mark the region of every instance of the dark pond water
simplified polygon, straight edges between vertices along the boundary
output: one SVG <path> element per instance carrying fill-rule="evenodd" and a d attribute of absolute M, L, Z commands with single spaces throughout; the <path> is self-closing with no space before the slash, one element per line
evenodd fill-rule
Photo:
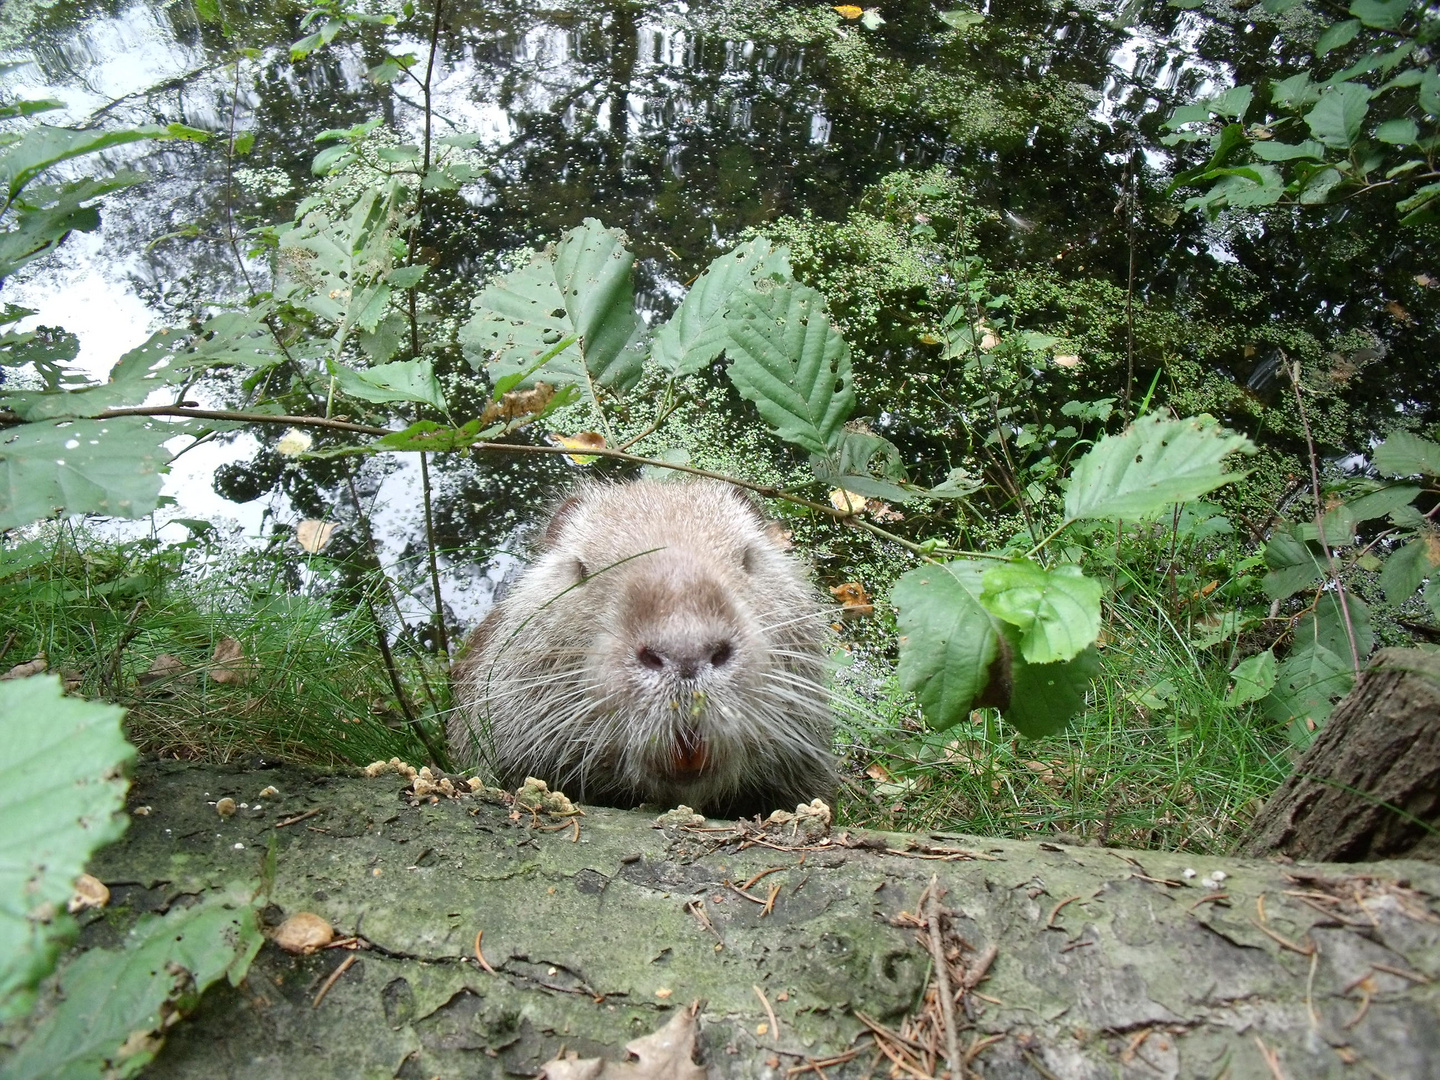
<path fill-rule="evenodd" d="M 992 265 L 1054 265 L 1081 280 L 1123 286 L 1133 272 L 1138 305 L 1170 311 L 1200 339 L 1225 320 L 1299 327 L 1324 340 L 1368 340 L 1387 358 L 1349 388 L 1352 439 L 1400 408 L 1432 418 L 1440 395 L 1435 357 L 1436 292 L 1415 282 L 1431 268 L 1423 236 L 1394 229 L 1388 203 L 1344 205 L 1267 223 L 1205 223 L 1164 192 L 1172 157 L 1155 139 L 1172 107 L 1233 84 L 1281 74 L 1300 61 L 1256 10 L 1181 11 L 1158 3 L 1021 2 L 987 9 L 984 33 L 956 40 L 936 15 L 951 4 L 885 3 L 882 27 L 839 26 L 827 6 L 786 3 L 510 3 L 445 5 L 434 82 L 435 133 L 479 133 L 487 179 L 432 200 L 421 238 L 453 297 L 469 296 L 498 253 L 551 240 L 589 215 L 627 230 L 637 254 L 637 295 L 647 314 L 666 314 L 690 278 L 744 230 L 803 213 L 839 220 L 887 173 L 939 166 L 966 179 L 977 247 Z M 345 41 L 296 64 L 288 59 L 304 7 L 230 3 L 60 3 L 46 10 L 7 4 L 7 92 L 65 99 L 64 123 L 179 121 L 205 129 L 253 131 L 255 144 L 232 185 L 222 145 L 165 144 L 130 159 L 155 179 L 111 203 L 98 236 L 73 238 L 58 260 L 6 284 L 3 299 L 39 308 L 41 321 L 75 329 L 97 374 L 157 326 L 183 324 L 268 282 L 263 262 L 237 262 L 229 231 L 288 220 L 307 185 L 318 133 L 380 116 L 412 138 L 422 123 L 413 88 L 378 88 L 364 74 L 381 56 L 375 41 Z M 245 435 L 181 458 L 171 482 L 181 515 L 233 519 L 249 535 L 308 516 L 352 516 L 337 465 L 282 469 L 270 435 Z M 450 460 L 436 461 L 440 541 L 448 556 L 446 601 L 460 623 L 474 619 L 497 572 L 494 555 L 562 469 Z M 897 387 L 933 359 L 900 320 L 881 314 L 853 342 L 873 372 L 861 413 L 891 415 L 890 433 L 922 471 L 945 457 L 930 435 L 945 418 L 896 407 Z M 359 496 L 375 510 L 385 560 L 417 580 L 422 538 L 414 463 L 374 461 L 354 477 Z M 1273 350 L 1235 346 L 1189 355 L 1238 394 L 1264 397 Z M 1125 372 L 1095 364 L 1066 394 L 1116 397 Z M 1155 367 L 1187 357 L 1183 331 L 1173 357 L 1140 348 L 1134 364 L 1142 391 Z M 423 56 L 431 27 L 428 12 L 400 25 L 407 47 Z M 1127 192 L 1136 199 L 1135 215 L 1116 212 Z M 256 50 L 237 66 L 235 48 Z M 1401 303 L 1408 322 L 1386 312 Z"/>

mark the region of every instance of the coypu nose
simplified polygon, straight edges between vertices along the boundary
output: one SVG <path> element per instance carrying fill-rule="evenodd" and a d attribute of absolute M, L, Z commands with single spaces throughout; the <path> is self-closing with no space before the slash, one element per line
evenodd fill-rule
<path fill-rule="evenodd" d="M 682 679 L 694 680 L 707 671 L 725 666 L 733 656 L 734 648 L 732 643 L 727 640 L 696 647 L 673 645 L 668 647 L 657 644 L 640 645 L 636 651 L 637 659 L 642 666 L 655 671 L 672 671 Z"/>

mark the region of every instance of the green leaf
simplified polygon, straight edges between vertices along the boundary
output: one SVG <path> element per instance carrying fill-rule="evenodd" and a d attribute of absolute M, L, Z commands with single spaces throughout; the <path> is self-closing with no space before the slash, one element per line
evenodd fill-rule
<path fill-rule="evenodd" d="M 16 216 L 14 226 L 0 233 L 0 280 L 8 276 L 22 266 L 54 249 L 72 231 L 93 231 L 99 224 L 99 210 L 92 203 L 103 195 L 138 182 L 144 178 L 137 173 L 123 172 L 107 178 L 88 178 L 58 186 L 43 185 L 27 192 L 27 201 Z"/>
<path fill-rule="evenodd" d="M 1354 39 L 1359 32 L 1362 25 L 1360 19 L 1352 19 L 1335 23 L 1328 27 L 1321 35 L 1315 47 L 1315 55 L 1317 59 L 1322 57 L 1331 51 L 1347 44 Z"/>
<path fill-rule="evenodd" d="M 1300 621 L 1295 630 L 1297 649 L 1317 643 L 1348 662 L 1352 657 L 1350 634 L 1354 635 L 1354 647 L 1358 660 L 1363 662 L 1374 648 L 1374 636 L 1368 607 L 1361 598 L 1352 591 L 1347 590 L 1343 607 L 1334 591 L 1327 591 L 1318 598 L 1312 611 Z M 1346 632 L 1346 611 L 1349 619 L 1350 633 Z"/>
<path fill-rule="evenodd" d="M 1302 72 L 1275 83 L 1271 89 L 1272 103 L 1289 109 L 1302 110 L 1318 100 L 1321 88 L 1312 81 L 1308 72 Z"/>
<path fill-rule="evenodd" d="M 1433 537 L 1426 535 L 1412 541 L 1388 556 L 1379 574 L 1379 582 L 1388 603 L 1397 607 L 1414 594 L 1440 563 L 1440 545 Z"/>
<path fill-rule="evenodd" d="M 727 350 L 733 361 L 726 370 L 741 395 L 755 403 L 762 417 L 780 437 L 819 455 L 837 449 L 843 435 L 843 424 L 853 408 L 855 400 L 848 345 L 829 322 L 821 293 L 802 284 L 773 282 L 768 289 L 746 288 L 737 295 L 725 317 L 731 343 Z"/>
<path fill-rule="evenodd" d="M 963 30 L 983 22 L 985 16 L 980 12 L 963 9 L 956 9 L 938 13 L 938 17 L 948 25 L 956 29 Z"/>
<path fill-rule="evenodd" d="M 1381 142 L 1394 145 L 1410 145 L 1415 143 L 1419 137 L 1418 127 L 1414 120 L 1409 118 L 1399 118 L 1385 121 L 1378 125 L 1375 132 L 1376 139 Z"/>
<path fill-rule="evenodd" d="M 1343 181 L 1344 177 L 1336 168 L 1330 167 L 1315 172 L 1304 183 L 1300 192 L 1299 201 L 1306 205 L 1318 205 L 1327 202 L 1331 191 Z"/>
<path fill-rule="evenodd" d="M 1055 733 L 1063 729 L 1084 704 L 1085 695 L 1100 669 L 1098 650 L 1091 646 L 1069 661 L 1044 664 L 1032 664 L 1017 660 L 1012 663 L 1010 704 L 1002 709 L 1003 718 L 1028 738 L 1036 738 Z"/>
<path fill-rule="evenodd" d="M 1241 661 L 1231 672 L 1234 684 L 1223 699 L 1224 706 L 1231 708 L 1264 698 L 1271 692 L 1277 681 L 1278 663 L 1272 651 L 1267 650 Z"/>
<path fill-rule="evenodd" d="M 1273 205 L 1283 197 L 1285 189 L 1284 178 L 1274 166 L 1267 164 L 1260 164 L 1251 166 L 1211 171 L 1223 178 L 1203 197 L 1205 204 L 1235 207 L 1253 207 Z"/>
<path fill-rule="evenodd" d="M 27 991 L 52 968 L 60 937 L 71 927 L 64 913 L 75 881 L 94 851 L 119 837 L 128 823 L 122 812 L 127 783 L 120 770 L 135 754 L 121 730 L 122 708 L 63 696 L 59 678 L 45 675 L 0 682 L 0 743 L 6 750 L 0 765 L 0 959 L 0 1016 L 15 994 Z"/>
<path fill-rule="evenodd" d="M 258 370 L 277 364 L 285 359 L 265 318 L 269 311 L 263 307 L 247 311 L 223 312 L 209 319 L 202 325 L 199 337 L 191 342 L 185 362 L 190 369 L 213 365 L 235 364 Z"/>
<path fill-rule="evenodd" d="M 487 364 L 492 380 L 519 371 L 529 371 L 526 382 L 543 381 L 558 385 L 576 384 L 599 407 L 595 386 L 621 392 L 634 385 L 642 371 L 642 357 L 633 344 L 641 328 L 633 308 L 631 273 L 634 257 L 622 247 L 620 234 L 603 228 L 597 220 L 588 218 L 583 226 L 567 233 L 552 257 L 544 255 L 486 287 L 474 303 L 476 313 L 459 334 L 466 357 L 477 370 Z M 569 336 L 577 340 L 537 368 L 533 365 Z"/>
<path fill-rule="evenodd" d="M 1000 641 L 994 622 L 978 599 L 982 588 L 980 567 L 973 562 L 958 561 L 923 566 L 905 573 L 893 586 L 890 599 L 898 610 L 899 646 L 898 676 L 902 686 L 916 694 L 930 728 L 941 731 L 965 719 L 991 680 L 992 668 L 1000 654 Z"/>
<path fill-rule="evenodd" d="M 21 133 L 19 138 L 0 149 L 0 186 L 4 187 L 8 199 L 14 199 L 24 187 L 44 171 L 64 161 L 120 145 L 151 138 L 165 137 L 169 134 L 165 128 L 153 125 L 117 130 L 81 130 L 43 125 L 37 125 Z"/>
<path fill-rule="evenodd" d="M 1393 434 L 1373 450 L 1372 462 L 1377 470 L 1384 475 L 1399 477 L 1418 475 L 1440 477 L 1440 444 L 1406 432 Z"/>
<path fill-rule="evenodd" d="M 237 986 L 264 941 L 253 905 L 241 897 L 209 896 L 194 906 L 173 908 L 164 917 L 145 915 L 127 935 L 122 950 L 90 949 L 63 968 L 59 981 L 60 999 L 6 1063 L 5 1080 L 94 1080 L 134 1077 L 154 1058 L 171 1023 L 198 1004 L 199 995 L 222 977 Z"/>
<path fill-rule="evenodd" d="M 1353 145 L 1360 135 L 1369 107 L 1370 90 L 1361 84 L 1345 83 L 1325 91 L 1314 106 L 1304 117 L 1313 137 L 1331 148 L 1346 149 Z"/>
<path fill-rule="evenodd" d="M 434 374 L 432 360 L 394 361 L 359 370 L 331 363 L 330 372 L 340 390 L 347 395 L 375 403 L 384 403 L 404 401 L 423 403 L 442 410 L 446 407 L 439 381 Z"/>
<path fill-rule="evenodd" d="M 1421 108 L 1432 117 L 1440 116 L 1440 74 L 1433 63 L 1424 73 L 1419 83 L 1418 102 Z"/>
<path fill-rule="evenodd" d="M 185 381 L 190 366 L 176 362 L 176 347 L 183 345 L 183 336 L 177 333 L 157 332 L 144 344 L 123 354 L 113 368 L 106 383 L 67 391 L 12 391 L 4 395 L 5 406 L 27 421 L 35 421 L 92 417 L 106 410 L 141 404 L 153 390 Z M 0 453 L 3 453 L 3 434 L 0 434 Z"/>
<path fill-rule="evenodd" d="M 1231 117 L 1242 124 L 1253 100 L 1253 87 L 1249 85 L 1240 85 L 1233 87 L 1206 103 L 1210 111 L 1219 116 Z"/>
<path fill-rule="evenodd" d="M 1346 505 L 1353 520 L 1358 523 L 1388 516 L 1396 510 L 1409 504 L 1421 494 L 1422 488 L 1411 484 L 1395 484 L 1386 486 L 1347 501 Z"/>
<path fill-rule="evenodd" d="M 1257 157 L 1264 161 L 1283 161 L 1301 159 L 1324 160 L 1324 146 L 1310 139 L 1298 144 L 1292 144 L 1268 140 L 1255 142 L 1252 146 L 1252 150 Z"/>
<path fill-rule="evenodd" d="M 0 531 L 26 525 L 59 512 L 64 514 L 97 513 L 123 517 L 140 517 L 157 508 L 163 469 L 172 456 L 162 444 L 176 435 L 177 430 L 144 417 L 124 417 L 116 419 L 34 423 L 0 430 Z"/>
<path fill-rule="evenodd" d="M 1239 478 L 1243 474 L 1223 472 L 1220 461 L 1232 452 L 1254 453 L 1253 444 L 1245 437 L 1226 430 L 1208 415 L 1172 421 L 1154 412 L 1136 420 L 1124 434 L 1104 437 L 1075 464 L 1066 494 L 1065 511 L 1068 520 L 1093 519 L 1110 520 L 1154 517 L 1175 503 L 1188 501 Z"/>
<path fill-rule="evenodd" d="M 1394 29 L 1399 26 L 1411 4 L 1412 0 L 1355 0 L 1349 7 L 1349 13 L 1357 18 L 1368 27 L 1380 29 Z"/>
<path fill-rule="evenodd" d="M 482 437 L 482 423 L 478 418 L 456 428 L 425 420 L 411 425 L 402 431 L 382 437 L 371 444 L 371 448 L 382 450 L 446 452 L 466 448 Z M 495 425 L 497 431 L 504 425 Z"/>
<path fill-rule="evenodd" d="M 1440 183 L 1433 183 L 1420 188 L 1408 197 L 1396 203 L 1396 211 L 1402 214 L 1401 224 L 1408 225 L 1424 224 L 1435 220 L 1435 211 L 1437 207 L 1437 199 L 1440 199 Z"/>
<path fill-rule="evenodd" d="M 1307 744 L 1329 716 L 1335 701 L 1348 692 L 1353 684 L 1353 670 L 1350 664 L 1323 646 L 1313 645 L 1294 650 L 1278 668 L 1275 688 L 1264 701 L 1264 712 L 1272 722 L 1286 727 L 1293 741 L 1302 745 Z"/>
<path fill-rule="evenodd" d="M 418 284 L 429 268 L 425 265 L 409 265 L 392 269 L 386 276 L 386 282 L 395 288 L 404 289 L 411 288 Z"/>
<path fill-rule="evenodd" d="M 694 283 L 670 319 L 655 331 L 650 359 L 674 377 L 694 374 L 718 358 L 730 341 L 724 318 L 728 304 L 738 291 L 762 279 L 791 280 L 787 249 L 773 249 L 768 240 L 757 238 L 714 260 Z"/>
<path fill-rule="evenodd" d="M 985 572 L 980 600 L 990 613 L 1016 627 L 1019 632 L 1021 656 L 1030 664 L 1043 664 L 1069 660 L 1097 641 L 1100 627 L 1102 585 L 1098 581 L 1085 577 L 1079 566 L 1063 565 L 1046 570 L 1026 558 L 996 565 Z"/>
<path fill-rule="evenodd" d="M 1267 595 L 1272 599 L 1283 599 L 1313 585 L 1328 572 L 1320 559 L 1305 542 L 1286 532 L 1276 531 L 1266 543 L 1264 559 L 1271 572 L 1266 574 L 1262 584 Z"/>

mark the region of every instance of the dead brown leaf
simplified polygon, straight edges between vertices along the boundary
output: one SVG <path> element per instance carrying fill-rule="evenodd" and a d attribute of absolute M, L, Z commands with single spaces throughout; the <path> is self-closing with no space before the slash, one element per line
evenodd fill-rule
<path fill-rule="evenodd" d="M 544 382 L 537 382 L 533 389 L 512 391 L 503 394 L 500 401 L 488 403 L 482 414 L 481 420 L 483 425 L 488 425 L 500 420 L 513 421 L 536 415 L 544 411 L 555 393 L 555 386 Z"/>
<path fill-rule="evenodd" d="M 336 523 L 313 519 L 301 520 L 296 529 L 296 539 L 301 548 L 308 553 L 316 554 L 328 545 L 336 528 Z"/>
<path fill-rule="evenodd" d="M 693 1061 L 696 1038 L 696 1023 L 692 1010 L 681 1010 L 665 1025 L 653 1033 L 625 1044 L 626 1050 L 636 1061 L 614 1062 L 597 1058 L 583 1059 L 572 1053 L 563 1060 L 553 1060 L 543 1065 L 541 1076 L 550 1080 L 706 1080 L 706 1070 Z"/>
<path fill-rule="evenodd" d="M 847 620 L 867 617 L 874 614 L 873 601 L 862 584 L 858 582 L 846 582 L 829 590 L 842 607 L 841 616 Z"/>
<path fill-rule="evenodd" d="M 173 679 L 186 672 L 186 666 L 180 659 L 169 653 L 162 653 L 154 658 L 149 668 L 137 678 L 137 680 L 142 686 Z"/>
<path fill-rule="evenodd" d="M 44 673 L 48 667 L 46 657 L 42 654 L 30 661 L 16 665 L 0 676 L 0 680 L 8 680 L 24 678 L 37 674 Z"/>
<path fill-rule="evenodd" d="M 216 646 L 211 659 L 210 677 L 215 682 L 222 684 L 245 685 L 253 679 L 255 673 L 253 663 L 245 658 L 241 644 L 233 637 L 224 637 Z"/>

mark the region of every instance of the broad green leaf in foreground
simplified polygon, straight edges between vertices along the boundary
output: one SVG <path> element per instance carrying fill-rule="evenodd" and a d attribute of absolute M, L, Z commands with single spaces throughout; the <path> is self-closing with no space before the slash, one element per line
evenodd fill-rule
<path fill-rule="evenodd" d="M 1230 673 L 1235 684 L 1227 693 L 1222 703 L 1227 707 L 1234 707 L 1266 697 L 1275 686 L 1277 677 L 1277 662 L 1273 652 L 1267 649 L 1240 662 Z"/>
<path fill-rule="evenodd" d="M 670 319 L 655 331 L 650 358 L 674 377 L 693 374 L 717 358 L 730 341 L 723 317 L 732 295 L 759 279 L 789 280 L 791 273 L 786 249 L 773 249 L 767 240 L 758 237 L 715 259 L 690 288 Z"/>
<path fill-rule="evenodd" d="M 1440 444 L 1409 433 L 1402 433 L 1392 435 L 1374 449 L 1372 456 L 1373 463 L 1378 471 L 1385 475 L 1400 477 L 1416 475 L 1440 477 Z"/>
<path fill-rule="evenodd" d="M 486 366 L 493 380 L 520 371 L 531 371 L 528 380 L 623 391 L 639 380 L 643 359 L 634 344 L 640 327 L 633 305 L 632 271 L 634 256 L 623 247 L 623 236 L 588 218 L 582 226 L 567 233 L 552 254 L 540 254 L 531 263 L 487 286 L 473 304 L 476 312 L 459 333 L 466 357 L 477 370 Z M 535 370 L 533 364 L 568 336 L 576 342 Z"/>
<path fill-rule="evenodd" d="M 331 363 L 330 371 L 341 391 L 347 395 L 371 402 L 384 403 L 405 401 L 422 403 L 443 410 L 446 404 L 430 359 L 409 361 L 395 361 L 358 370 Z"/>
<path fill-rule="evenodd" d="M 109 378 L 105 383 L 73 390 L 8 392 L 4 397 L 5 405 L 24 420 L 35 421 L 68 417 L 91 417 L 110 409 L 142 404 L 151 391 L 186 379 L 189 365 L 175 362 L 176 347 L 181 343 L 182 335 L 156 332 L 147 342 L 123 354 L 111 370 Z"/>
<path fill-rule="evenodd" d="M 838 449 L 844 423 L 855 403 L 848 345 L 825 314 L 823 296 L 814 289 L 794 282 L 744 290 L 738 294 L 725 319 L 731 341 L 727 351 L 733 360 L 726 371 L 742 396 L 754 402 L 763 419 L 779 437 L 820 455 Z"/>
<path fill-rule="evenodd" d="M 122 417 L 117 419 L 28 424 L 0 430 L 0 530 L 18 527 L 60 512 L 65 514 L 96 513 L 125 517 L 140 517 L 156 508 L 162 481 L 162 469 L 171 457 L 162 444 L 182 431 L 144 417 Z"/>
<path fill-rule="evenodd" d="M 163 917 L 147 915 L 127 934 L 122 950 L 90 949 L 64 968 L 59 977 L 60 1001 L 44 1016 L 6 1064 L 5 1080 L 118 1080 L 138 1074 L 157 1054 L 173 1015 L 193 1009 L 204 990 L 222 977 L 237 986 L 263 942 L 254 907 L 246 898 L 215 895 L 192 907 L 176 907 Z"/>
<path fill-rule="evenodd" d="M 1353 670 L 1350 663 L 1322 645 L 1312 644 L 1294 650 L 1279 667 L 1275 687 L 1264 701 L 1266 716 L 1278 725 L 1284 725 L 1293 742 L 1302 745 L 1308 744 L 1328 717 L 1336 700 L 1348 692 L 1353 684 Z"/>
<path fill-rule="evenodd" d="M 0 744 L 6 749 L 0 763 L 0 1015 L 13 994 L 29 988 L 49 971 L 68 917 L 63 914 L 75 882 L 93 851 L 119 837 L 128 823 L 121 811 L 127 785 L 119 770 L 135 753 L 121 733 L 121 708 L 62 696 L 59 678 L 46 675 L 0 682 Z"/>
<path fill-rule="evenodd" d="M 1440 539 L 1430 533 L 1412 541 L 1391 554 L 1386 560 L 1379 574 L 1379 583 L 1389 604 L 1397 606 L 1414 594 L 1440 563 Z"/>
<path fill-rule="evenodd" d="M 898 676 L 903 687 L 916 693 L 928 725 L 941 731 L 965 719 L 989 682 L 1000 647 L 995 624 L 978 599 L 981 589 L 981 568 L 972 562 L 957 561 L 919 567 L 903 575 L 892 588 L 891 601 L 898 608 L 899 644 Z"/>
<path fill-rule="evenodd" d="M 1318 554 L 1305 542 L 1286 532 L 1275 531 L 1266 543 L 1264 554 L 1265 564 L 1269 569 L 1262 582 L 1264 590 L 1271 599 L 1283 599 L 1316 583 L 1327 571 Z"/>
<path fill-rule="evenodd" d="M 1344 149 L 1353 145 L 1360 135 L 1369 106 L 1370 89 L 1362 84 L 1346 82 L 1326 90 L 1305 118 L 1313 137 L 1332 149 Z"/>
<path fill-rule="evenodd" d="M 983 575 L 984 588 L 980 598 L 989 612 L 1018 628 L 1022 657 L 1031 664 L 1044 664 L 1071 659 L 1097 640 L 1100 627 L 1102 586 L 1098 581 L 1085 577 L 1079 566 L 1063 565 L 1047 570 L 1027 559 L 995 565 Z"/>
<path fill-rule="evenodd" d="M 1012 662 L 1010 704 L 1001 710 L 1003 718 L 1028 738 L 1037 738 L 1063 730 L 1084 703 L 1085 695 L 1100 667 L 1098 651 L 1092 644 L 1071 660 L 1042 664 L 1031 664 L 1017 658 Z"/>
<path fill-rule="evenodd" d="M 1067 519 L 1135 519 L 1155 516 L 1176 502 L 1189 501 L 1244 475 L 1223 471 L 1220 461 L 1232 452 L 1254 453 L 1254 446 L 1246 437 L 1226 430 L 1208 416 L 1171 420 L 1153 413 L 1140 418 L 1123 434 L 1103 438 L 1076 463 L 1066 495 L 1065 510 Z"/>

